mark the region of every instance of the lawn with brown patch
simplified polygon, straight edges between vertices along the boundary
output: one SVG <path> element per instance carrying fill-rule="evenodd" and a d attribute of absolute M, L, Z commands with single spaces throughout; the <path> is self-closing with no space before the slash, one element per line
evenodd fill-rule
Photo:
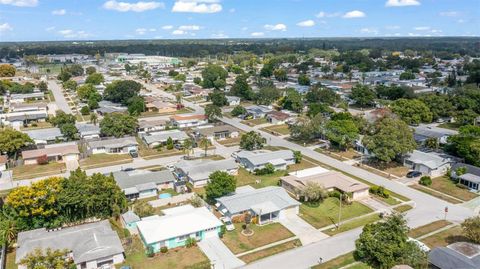
<path fill-rule="evenodd" d="M 417 238 L 419 237 L 438 230 L 451 224 L 451 222 L 444 220 L 439 220 L 434 222 L 433 222 L 423 226 L 413 229 L 408 232 L 409 236 L 413 238 Z"/>
<path fill-rule="evenodd" d="M 446 201 L 454 204 L 458 204 L 462 202 L 461 201 L 456 199 L 454 199 L 445 195 L 444 195 L 441 193 L 436 192 L 431 189 L 430 188 L 418 185 L 412 185 L 409 187 L 411 187 L 422 192 L 426 193 L 430 195 Z"/>
<path fill-rule="evenodd" d="M 469 241 L 463 234 L 462 228 L 458 226 L 456 226 L 441 232 L 435 234 L 425 238 L 421 240 L 421 241 L 431 248 L 438 247 L 444 247 L 450 244 L 457 242 L 465 241 Z"/>
<path fill-rule="evenodd" d="M 468 189 L 464 189 L 457 186 L 456 186 L 455 182 L 451 180 L 446 176 L 442 176 L 442 177 L 433 178 L 432 181 L 432 185 L 428 186 L 428 187 L 446 194 L 462 200 L 464 201 L 468 201 L 470 200 L 478 197 L 478 195 L 474 193 L 469 191 Z"/>
<path fill-rule="evenodd" d="M 287 124 L 281 124 L 279 125 L 274 125 L 262 128 L 260 129 L 262 130 L 269 133 L 273 134 L 277 136 L 285 135 L 289 135 L 291 133 Z"/>
<path fill-rule="evenodd" d="M 80 162 L 80 166 L 84 169 L 89 169 L 108 166 L 129 163 L 133 161 L 132 157 L 128 154 L 108 154 L 103 153 L 99 154 L 94 154 L 85 159 L 81 160 Z"/>
<path fill-rule="evenodd" d="M 45 176 L 60 174 L 64 173 L 66 171 L 66 167 L 65 163 L 52 162 L 42 165 L 35 164 L 33 165 L 23 165 L 12 168 L 13 174 L 13 179 L 16 180 L 28 179 Z"/>
<path fill-rule="evenodd" d="M 251 253 L 240 257 L 241 260 L 247 263 L 250 263 L 257 260 L 283 252 L 287 250 L 292 249 L 298 247 L 302 245 L 300 241 L 301 240 L 296 239 L 295 240 L 289 241 L 269 248 Z"/>

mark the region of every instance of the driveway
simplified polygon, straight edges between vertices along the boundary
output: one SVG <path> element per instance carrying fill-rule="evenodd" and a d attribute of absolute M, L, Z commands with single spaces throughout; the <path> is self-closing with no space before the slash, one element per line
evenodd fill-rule
<path fill-rule="evenodd" d="M 386 204 L 380 202 L 370 197 L 368 198 L 367 198 L 360 200 L 360 202 L 367 206 L 376 211 L 384 212 L 385 211 L 390 211 L 390 206 Z"/>
<path fill-rule="evenodd" d="M 329 237 L 329 236 L 319 231 L 297 215 L 289 214 L 285 218 L 280 220 L 280 223 L 297 236 L 300 240 L 303 246 L 305 245 L 313 243 Z"/>
<path fill-rule="evenodd" d="M 68 160 L 64 163 L 66 163 L 66 167 L 67 171 L 72 171 L 76 170 L 79 166 L 79 162 L 76 160 Z"/>
<path fill-rule="evenodd" d="M 218 237 L 214 237 L 212 238 L 208 238 L 198 242 L 198 245 L 205 254 L 209 259 L 214 269 L 231 269 L 240 267 L 246 264 L 236 257 L 225 245 Z"/>
<path fill-rule="evenodd" d="M 63 111 L 68 114 L 72 114 L 72 111 L 69 106 L 67 101 L 64 96 L 60 85 L 55 81 L 49 79 L 48 84 L 49 90 L 51 90 L 55 98 L 55 102 L 57 106 L 58 109 Z"/>

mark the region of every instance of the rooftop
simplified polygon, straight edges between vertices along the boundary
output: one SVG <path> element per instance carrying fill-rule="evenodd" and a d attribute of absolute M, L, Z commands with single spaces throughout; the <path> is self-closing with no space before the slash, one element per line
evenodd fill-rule
<path fill-rule="evenodd" d="M 138 144 L 135 138 L 130 136 L 131 137 L 113 138 L 109 138 L 100 140 L 90 141 L 88 143 L 89 147 L 92 148 L 106 147 L 109 148 L 117 148 L 124 147 L 132 145 L 138 145 Z"/>
<path fill-rule="evenodd" d="M 261 165 L 267 163 L 268 163 L 273 160 L 284 159 L 282 160 L 290 159 L 294 159 L 293 152 L 290 150 L 268 151 L 263 150 L 251 151 L 246 151 L 244 150 L 237 153 L 237 157 L 243 159 L 248 159 L 254 166 Z"/>

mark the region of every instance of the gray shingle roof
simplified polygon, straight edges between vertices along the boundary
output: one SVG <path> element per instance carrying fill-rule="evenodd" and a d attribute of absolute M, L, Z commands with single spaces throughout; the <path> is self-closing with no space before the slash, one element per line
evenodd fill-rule
<path fill-rule="evenodd" d="M 134 213 L 134 212 L 130 210 L 121 215 L 125 223 L 131 223 L 136 222 L 141 220 L 139 216 Z"/>
<path fill-rule="evenodd" d="M 76 123 L 75 125 L 78 131 L 81 135 L 82 136 L 92 135 L 96 134 L 100 134 L 100 127 L 97 125 L 86 123 Z"/>
<path fill-rule="evenodd" d="M 35 140 L 54 140 L 57 138 L 63 137 L 63 136 L 59 128 L 53 127 L 55 128 L 50 128 L 40 129 L 25 131 L 26 134 L 31 138 Z"/>
<path fill-rule="evenodd" d="M 208 179 L 210 174 L 216 171 L 223 171 L 232 170 L 238 168 L 238 164 L 232 159 L 227 159 L 225 160 L 217 160 L 219 161 L 208 160 L 181 161 L 176 164 L 176 168 L 181 170 L 184 174 L 188 174 L 189 177 L 194 181 L 199 181 Z"/>
<path fill-rule="evenodd" d="M 434 169 L 439 167 L 447 163 L 449 163 L 453 162 L 453 157 L 446 154 L 442 154 L 431 152 L 423 152 L 418 150 L 414 150 L 412 153 L 408 154 L 407 158 L 406 159 L 414 163 L 419 163 L 427 166 L 432 169 Z"/>
<path fill-rule="evenodd" d="M 441 247 L 433 249 L 429 254 L 428 257 L 429 262 L 439 268 L 444 269 L 476 269 L 480 268 L 480 246 L 463 242 L 459 242 L 448 246 L 449 247 Z M 462 248 L 465 247 L 469 248 L 472 247 L 477 249 L 475 254 L 472 256 L 468 256 L 463 253 L 459 251 L 458 247 Z"/>
<path fill-rule="evenodd" d="M 171 171 L 165 170 L 154 172 L 138 170 L 128 172 L 124 171 L 114 172 L 113 175 L 117 184 L 121 189 L 125 189 L 135 187 L 140 191 L 146 187 L 141 185 L 151 183 L 156 184 L 161 184 L 171 182 L 173 182 L 175 179 Z"/>
<path fill-rule="evenodd" d="M 237 153 L 237 157 L 243 159 L 245 159 L 252 163 L 253 165 L 257 166 L 262 165 L 268 163 L 273 160 L 281 159 L 286 160 L 293 159 L 294 157 L 293 152 L 290 150 L 281 150 L 277 151 L 241 151 Z"/>
<path fill-rule="evenodd" d="M 88 142 L 89 148 L 97 148 L 101 147 L 110 148 L 117 148 L 124 147 L 132 145 L 139 145 L 134 137 L 124 137 L 122 138 L 112 138 L 100 140 L 90 141 Z"/>
<path fill-rule="evenodd" d="M 263 208 L 268 203 L 268 208 L 275 207 L 281 210 L 289 207 L 299 205 L 300 203 L 289 196 L 283 188 L 274 186 L 270 186 L 264 188 L 251 190 L 219 198 L 216 200 L 232 214 L 238 214 L 238 213 L 259 207 Z"/>
<path fill-rule="evenodd" d="M 143 140 L 149 145 L 156 142 L 165 142 L 170 136 L 173 140 L 178 141 L 176 140 L 181 141 L 186 139 L 190 137 L 185 133 L 185 132 L 177 130 L 173 130 L 175 131 L 167 131 L 154 134 L 150 135 L 147 135 L 143 136 Z"/>
<path fill-rule="evenodd" d="M 48 248 L 55 249 L 67 249 L 72 251 L 74 262 L 79 263 L 104 258 L 125 252 L 118 236 L 112 229 L 108 221 L 104 220 L 99 222 L 91 223 L 62 229 L 55 231 L 48 231 L 43 228 L 19 233 L 17 242 L 18 246 L 16 253 L 16 263 L 18 263 L 29 253 L 38 248 L 44 249 Z"/>

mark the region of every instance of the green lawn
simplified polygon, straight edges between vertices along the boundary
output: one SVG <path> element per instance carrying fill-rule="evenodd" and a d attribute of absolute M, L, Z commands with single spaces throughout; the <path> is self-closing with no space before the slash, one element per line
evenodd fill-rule
<path fill-rule="evenodd" d="M 80 166 L 84 169 L 89 169 L 108 166 L 112 165 L 116 165 L 120 164 L 129 163 L 133 161 L 130 155 L 128 154 L 107 154 L 103 153 L 101 154 L 94 154 L 85 159 L 81 160 L 80 162 Z"/>
<path fill-rule="evenodd" d="M 284 135 L 289 135 L 290 133 L 290 131 L 287 124 L 283 124 L 279 125 L 274 125 L 262 128 L 261 130 L 262 130 L 275 135 L 277 136 Z"/>
<path fill-rule="evenodd" d="M 124 265 L 128 265 L 135 269 L 152 268 L 179 268 L 187 268 L 206 269 L 211 267 L 208 259 L 198 247 L 184 248 L 179 248 L 171 250 L 164 254 L 158 254 L 152 258 L 148 258 L 145 254 L 144 246 L 138 236 L 133 236 L 131 245 L 124 246 L 126 258 L 124 263 L 116 265 L 116 269 Z"/>
<path fill-rule="evenodd" d="M 42 122 L 38 122 L 29 124 L 27 127 L 21 127 L 21 130 L 32 130 L 37 129 L 52 128 L 53 126 L 52 124 L 46 121 Z"/>
<path fill-rule="evenodd" d="M 403 205 L 401 205 L 394 208 L 394 210 L 398 212 L 403 213 L 407 211 L 412 209 L 413 207 L 411 205 L 405 204 Z"/>
<path fill-rule="evenodd" d="M 225 244 L 234 254 L 238 254 L 244 252 L 275 242 L 295 236 L 291 232 L 279 223 L 273 223 L 265 225 L 259 226 L 254 224 L 250 224 L 250 229 L 254 231 L 253 235 L 248 237 L 241 234 L 242 228 L 242 223 L 235 223 L 235 230 L 231 231 L 227 231 L 222 239 Z"/>
<path fill-rule="evenodd" d="M 244 124 L 245 124 L 249 126 L 254 126 L 268 123 L 267 119 L 265 118 L 256 118 L 258 119 L 244 120 L 240 122 Z"/>
<path fill-rule="evenodd" d="M 346 267 L 347 268 L 366 269 L 370 269 L 371 267 L 361 262 L 357 262 L 354 257 L 353 252 L 351 252 L 340 256 L 336 258 L 318 265 L 312 267 L 312 269 L 337 269 Z"/>
<path fill-rule="evenodd" d="M 435 231 L 447 226 L 451 224 L 451 222 L 444 220 L 440 220 L 433 222 L 423 226 L 413 229 L 409 231 L 409 236 L 413 238 L 417 238 L 424 235 Z"/>
<path fill-rule="evenodd" d="M 479 195 L 472 192 L 471 193 L 468 189 L 464 189 L 456 186 L 456 184 L 446 176 L 442 176 L 442 177 L 433 178 L 432 181 L 432 185 L 428 187 L 441 192 L 459 199 L 464 201 L 468 201 L 477 197 Z"/>
<path fill-rule="evenodd" d="M 241 167 L 238 171 L 238 175 L 236 176 L 237 182 L 237 186 L 251 185 L 255 188 L 260 188 L 268 186 L 277 186 L 279 181 L 280 177 L 285 175 L 286 171 L 275 171 L 273 174 L 267 175 L 258 176 L 253 173 L 248 172 L 245 168 Z M 257 179 L 260 183 L 256 183 Z"/>
<path fill-rule="evenodd" d="M 241 260 L 247 263 L 250 263 L 257 260 L 270 256 L 298 247 L 302 245 L 300 241 L 301 240 L 296 239 L 291 241 L 290 241 L 262 250 L 251 253 L 240 257 Z"/>
<path fill-rule="evenodd" d="M 329 197 L 322 202 L 316 206 L 311 206 L 304 203 L 300 207 L 300 216 L 309 223 L 316 228 L 320 228 L 337 223 L 339 214 L 339 198 Z M 342 208 L 341 221 L 342 221 L 356 217 L 372 212 L 374 212 L 370 208 L 362 204 L 354 201 L 351 205 L 342 204 Z"/>
<path fill-rule="evenodd" d="M 66 166 L 64 163 L 53 162 L 43 165 L 37 165 L 39 164 L 31 165 L 23 165 L 12 168 L 13 174 L 13 180 L 29 179 L 38 177 L 45 176 L 60 174 L 65 172 Z"/>
<path fill-rule="evenodd" d="M 443 123 L 438 125 L 439 128 L 444 128 L 454 130 L 458 130 L 461 126 L 460 124 L 456 123 L 450 123 L 446 122 L 448 123 Z"/>
<path fill-rule="evenodd" d="M 422 192 L 426 193 L 430 195 L 446 201 L 454 204 L 458 204 L 462 202 L 461 201 L 456 199 L 451 198 L 441 193 L 436 192 L 431 189 L 430 188 L 419 185 L 412 185 L 409 187 L 411 187 Z"/>
<path fill-rule="evenodd" d="M 468 241 L 468 240 L 463 234 L 462 228 L 458 226 L 456 226 L 436 234 L 432 235 L 421 240 L 421 241 L 431 248 L 438 247 L 443 247 L 456 242 L 464 241 Z"/>
<path fill-rule="evenodd" d="M 331 236 L 340 233 L 360 227 L 364 226 L 367 224 L 375 222 L 380 220 L 380 216 L 377 214 L 373 214 L 368 216 L 367 216 L 347 222 L 341 225 L 339 229 L 331 229 L 323 231 L 325 233 Z"/>

